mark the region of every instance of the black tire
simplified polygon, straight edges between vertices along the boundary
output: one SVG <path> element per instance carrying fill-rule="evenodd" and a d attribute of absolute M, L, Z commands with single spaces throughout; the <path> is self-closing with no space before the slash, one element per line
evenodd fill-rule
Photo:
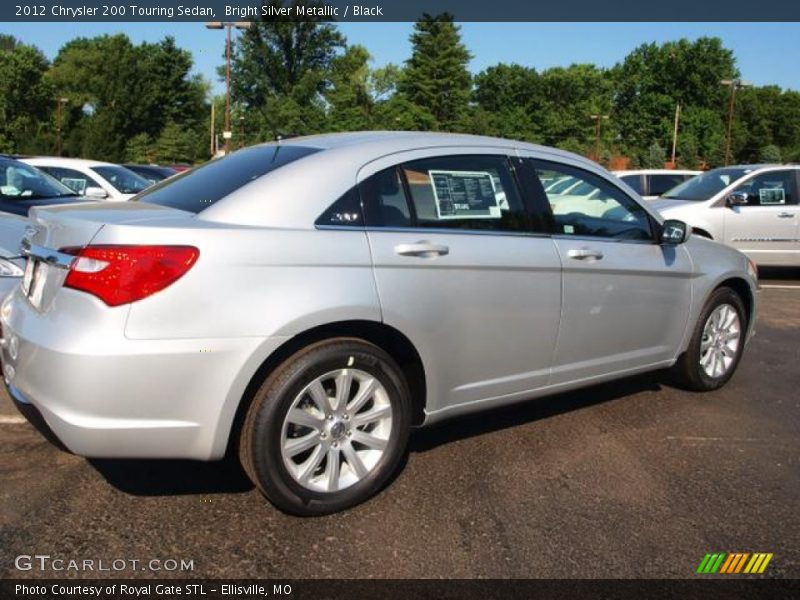
<path fill-rule="evenodd" d="M 270 501 L 281 510 L 295 515 L 308 516 L 329 514 L 349 508 L 367 500 L 383 487 L 397 468 L 405 452 L 409 435 L 411 415 L 411 401 L 408 387 L 400 370 L 392 358 L 378 347 L 358 339 L 338 338 L 316 343 L 294 354 L 273 371 L 256 392 L 242 427 L 239 452 L 243 468 L 253 482 Z M 283 426 L 286 416 L 294 401 L 308 384 L 327 373 L 345 368 L 358 369 L 377 379 L 386 391 L 391 403 L 392 419 L 388 441 L 380 459 L 362 479 L 342 490 L 330 492 L 315 491 L 301 485 L 290 473 L 283 461 L 281 450 Z"/>
<path fill-rule="evenodd" d="M 742 298 L 733 289 L 722 287 L 715 290 L 708 299 L 705 306 L 700 314 L 687 349 L 680 357 L 672 369 L 672 373 L 680 386 L 693 391 L 710 391 L 722 387 L 735 373 L 743 353 L 748 325 L 748 318 Z M 740 324 L 740 333 L 738 346 L 732 362 L 725 372 L 717 377 L 710 376 L 701 366 L 701 345 L 705 324 L 714 310 L 724 304 L 731 306 L 737 313 Z"/>

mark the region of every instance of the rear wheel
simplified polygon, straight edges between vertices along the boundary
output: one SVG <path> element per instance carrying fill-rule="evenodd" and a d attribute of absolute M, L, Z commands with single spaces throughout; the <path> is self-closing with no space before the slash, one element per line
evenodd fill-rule
<path fill-rule="evenodd" d="M 319 515 L 339 511 L 364 501 L 380 490 L 398 466 L 407 444 L 410 421 L 410 397 L 402 374 L 390 356 L 377 347 L 359 340 L 337 339 L 315 344 L 291 357 L 276 369 L 256 393 L 243 427 L 240 448 L 240 457 L 247 473 L 267 498 L 284 511 L 300 515 Z"/>
<path fill-rule="evenodd" d="M 695 327 L 689 346 L 672 369 L 682 385 L 690 389 L 700 391 L 707 391 L 719 388 L 727 382 L 734 374 L 742 355 L 747 327 L 746 314 L 743 302 L 738 294 L 729 288 L 719 288 L 712 293 L 705 306 Z"/>

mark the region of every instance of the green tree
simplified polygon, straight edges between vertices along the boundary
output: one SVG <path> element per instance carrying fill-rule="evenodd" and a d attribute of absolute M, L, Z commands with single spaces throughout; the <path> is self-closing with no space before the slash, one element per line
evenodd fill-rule
<path fill-rule="evenodd" d="M 727 89 L 719 83 L 721 79 L 729 79 L 738 76 L 733 53 L 723 47 L 720 39 L 704 37 L 692 42 L 685 39 L 660 45 L 654 43 L 640 45 L 611 71 L 615 81 L 615 94 L 612 114 L 623 143 L 634 152 L 643 155 L 653 140 L 664 146 L 670 144 L 676 105 L 680 103 L 684 110 L 684 121 L 687 111 L 705 109 L 721 115 L 727 106 Z M 689 133 L 698 149 L 710 147 L 724 131 L 721 119 L 715 121 L 705 116 L 705 125 L 713 124 L 713 128 Z"/>
<path fill-rule="evenodd" d="M 152 163 L 155 159 L 155 146 L 152 138 L 146 132 L 142 132 L 134 136 L 127 141 L 125 152 L 125 156 L 126 160 L 135 163 Z"/>
<path fill-rule="evenodd" d="M 338 50 L 344 47 L 345 39 L 334 25 L 310 18 L 300 22 L 282 18 L 270 19 L 252 22 L 235 43 L 232 55 L 232 91 L 236 102 L 244 104 L 253 109 L 261 108 L 275 97 L 291 96 L 298 86 L 309 87 L 308 92 L 322 93 L 325 87 L 325 78 L 321 75 L 328 72 Z M 316 1 L 293 0 L 290 6 L 320 6 Z M 264 4 L 280 7 L 285 3 L 280 0 L 270 0 Z M 314 85 L 308 86 L 308 72 L 315 72 Z"/>
<path fill-rule="evenodd" d="M 666 152 L 664 148 L 656 142 L 653 142 L 649 147 L 644 161 L 642 164 L 643 168 L 658 169 L 664 168 L 666 160 Z"/>
<path fill-rule="evenodd" d="M 421 114 L 432 115 L 437 129 L 454 130 L 459 128 L 467 112 L 471 90 L 471 76 L 467 67 L 471 55 L 460 39 L 460 28 L 454 22 L 452 14 L 444 13 L 437 16 L 426 14 L 415 23 L 410 39 L 412 46 L 412 55 L 406 62 L 406 66 L 397 90 L 412 104 L 422 109 Z"/>
<path fill-rule="evenodd" d="M 0 79 L 2 86 L 0 93 L 0 151 L 7 152 L 34 153 L 51 151 L 54 138 L 55 124 L 53 120 L 53 110 L 56 100 L 53 90 L 44 77 L 49 65 L 41 51 L 34 47 L 19 43 L 13 36 L 0 35 Z"/>
<path fill-rule="evenodd" d="M 155 44 L 133 45 L 127 35 L 120 35 L 73 39 L 61 49 L 46 77 L 54 89 L 70 100 L 63 125 L 68 132 L 65 150 L 66 154 L 115 161 L 124 160 L 128 141 L 142 132 L 153 138 L 158 138 L 168 122 L 174 122 L 197 133 L 204 125 L 206 84 L 190 74 L 192 61 L 189 53 L 176 47 L 172 37 Z"/>
<path fill-rule="evenodd" d="M 483 71 L 475 76 L 475 89 L 473 95 L 475 106 L 471 113 L 470 130 L 474 132 L 508 138 L 532 141 L 538 141 L 540 136 L 541 108 L 543 104 L 541 79 L 534 69 L 514 64 L 498 64 Z"/>
<path fill-rule="evenodd" d="M 197 145 L 196 133 L 171 120 L 165 126 L 155 145 L 155 157 L 158 162 L 171 163 L 194 162 Z"/>
<path fill-rule="evenodd" d="M 372 121 L 373 99 L 370 88 L 370 72 L 369 65 L 370 55 L 364 47 L 356 45 L 350 47 L 341 55 L 332 60 L 330 74 L 330 86 L 326 93 L 326 99 L 328 103 L 328 129 L 334 131 L 364 130 L 370 128 Z"/>
<path fill-rule="evenodd" d="M 765 163 L 782 163 L 782 155 L 781 151 L 779 147 L 773 144 L 770 144 L 765 146 L 761 149 L 759 157 L 759 161 Z"/>

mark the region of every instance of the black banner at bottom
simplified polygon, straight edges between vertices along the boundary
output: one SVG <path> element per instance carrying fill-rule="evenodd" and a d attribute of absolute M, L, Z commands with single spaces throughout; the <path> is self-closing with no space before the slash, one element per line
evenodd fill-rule
<path fill-rule="evenodd" d="M 221 580 L 217 579 L 199 580 L 110 580 L 96 579 L 0 580 L 0 596 L 3 600 L 24 598 L 70 600 L 93 598 L 110 599 L 145 599 L 201 598 L 205 600 L 270 598 L 292 600 L 418 600 L 438 600 L 562 598 L 584 598 L 653 600 L 664 599 L 757 599 L 796 598 L 800 592 L 800 580 L 762 579 L 739 579 L 716 577 L 712 579 L 668 580 L 367 580 L 360 579 L 300 580 Z"/>

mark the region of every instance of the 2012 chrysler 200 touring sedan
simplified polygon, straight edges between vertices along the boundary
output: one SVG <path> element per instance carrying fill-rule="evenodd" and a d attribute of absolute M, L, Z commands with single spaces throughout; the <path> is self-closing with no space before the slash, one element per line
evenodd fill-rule
<path fill-rule="evenodd" d="M 363 133 L 309 137 L 247 148 L 150 188 L 128 203 L 34 208 L 22 251 L 29 257 L 23 282 L 1 305 L 4 378 L 14 399 L 35 407 L 69 450 L 85 456 L 217 459 L 237 451 L 252 481 L 281 509 L 298 514 L 322 514 L 350 507 L 378 491 L 399 464 L 412 426 L 645 371 L 673 367 L 689 387 L 706 391 L 723 385 L 734 373 L 755 320 L 756 269 L 738 251 L 689 235 L 682 221 L 661 221 L 632 191 L 595 164 L 569 153 L 506 140 L 441 134 Z M 544 193 L 549 181 L 572 176 L 599 190 L 582 204 L 571 196 L 569 211 L 558 210 L 559 196 Z"/>

